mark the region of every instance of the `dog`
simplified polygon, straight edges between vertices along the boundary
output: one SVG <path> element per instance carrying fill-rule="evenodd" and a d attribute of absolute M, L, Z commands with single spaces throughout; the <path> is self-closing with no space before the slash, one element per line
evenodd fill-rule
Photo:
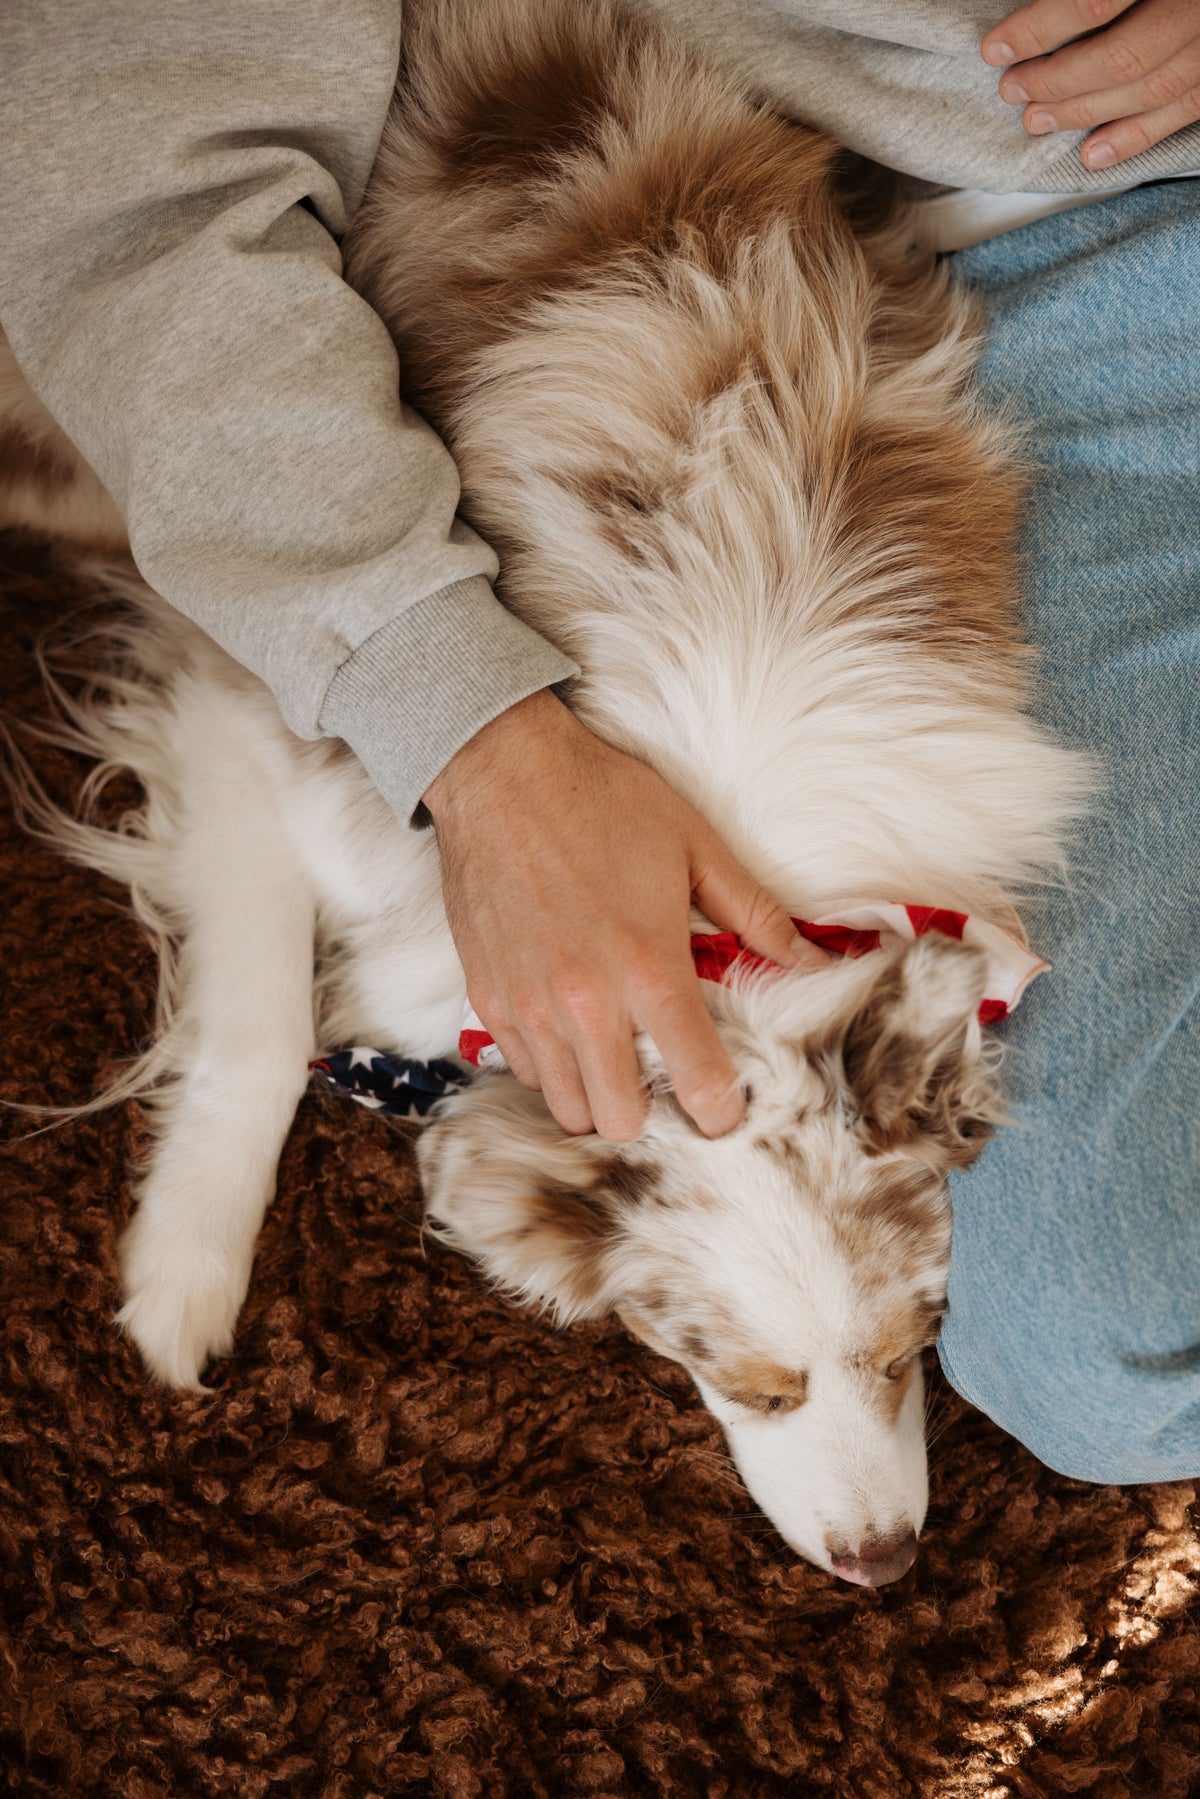
<path fill-rule="evenodd" d="M 1023 478 L 1010 436 L 971 397 L 979 331 L 971 304 L 836 144 L 749 97 L 732 78 L 610 0 L 425 0 L 406 8 L 404 66 L 368 194 L 343 246 L 347 273 L 401 346 L 407 398 L 433 421 L 458 460 L 467 518 L 500 551 L 505 602 L 581 666 L 568 701 L 592 732 L 647 762 L 712 823 L 754 875 L 805 920 L 835 919 L 865 899 L 937 906 L 1019 935 L 1015 900 L 1054 868 L 1088 774 L 1024 715 L 1030 661 L 1018 633 L 1015 540 Z M 639 1044 L 651 1105 L 642 1137 L 626 1145 L 564 1135 L 539 1096 L 500 1069 L 449 1100 L 419 1147 L 430 1225 L 508 1295 L 570 1321 L 616 1313 L 647 1345 L 684 1365 L 724 1431 L 749 1491 L 797 1554 L 854 1582 L 881 1585 L 911 1566 L 927 1503 L 921 1356 L 943 1317 L 951 1232 L 947 1174 L 971 1164 L 1004 1111 L 995 1050 L 979 1025 L 986 958 L 968 942 L 931 930 L 805 974 L 742 964 L 704 993 L 747 1097 L 745 1121 L 726 1139 L 705 1140 L 676 1103 L 653 1043 Z M 146 804 L 119 835 L 58 814 L 19 767 L 12 776 L 28 821 L 74 857 L 125 882 L 164 953 L 157 1041 L 114 1091 L 150 1099 L 154 1138 L 121 1250 L 124 1327 L 162 1381 L 195 1388 L 208 1358 L 229 1352 L 280 1150 L 315 1057 L 347 1043 L 421 1059 L 456 1054 L 465 986 L 442 906 L 436 838 L 397 821 L 343 746 L 294 739 L 266 688 L 118 566 L 102 577 L 125 611 L 85 653 L 92 670 L 59 735 L 142 781 Z M 25 472 L 6 515 L 111 551 L 122 530 L 115 507 L 10 366 L 0 383 L 9 455 Z"/>

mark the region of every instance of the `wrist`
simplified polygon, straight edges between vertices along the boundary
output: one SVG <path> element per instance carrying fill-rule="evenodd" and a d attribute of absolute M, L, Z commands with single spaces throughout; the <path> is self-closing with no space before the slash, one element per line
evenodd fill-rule
<path fill-rule="evenodd" d="M 514 767 L 529 766 L 529 758 L 553 742 L 580 729 L 569 710 L 549 688 L 541 689 L 512 705 L 482 727 L 464 743 L 426 789 L 422 800 L 436 824 L 470 795 L 486 791 L 495 778 L 508 783 Z"/>

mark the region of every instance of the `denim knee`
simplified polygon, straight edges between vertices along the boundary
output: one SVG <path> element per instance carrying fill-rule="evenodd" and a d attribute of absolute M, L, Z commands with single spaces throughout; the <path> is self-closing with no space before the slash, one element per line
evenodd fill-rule
<path fill-rule="evenodd" d="M 1052 1318 L 1042 1334 L 1024 1316 L 1019 1330 L 996 1331 L 988 1319 L 964 1319 L 951 1314 L 938 1347 L 942 1367 L 951 1386 L 1056 1472 L 1094 1484 L 1130 1484 L 1200 1477 L 1200 1345 L 1187 1345 L 1176 1351 L 1146 1354 L 1098 1330 L 1072 1333 L 1069 1344 L 1064 1342 L 1061 1318 Z"/>
<path fill-rule="evenodd" d="M 1195 697 L 1200 675 L 1200 539 L 1196 511 L 1200 440 L 1190 425 L 1200 398 L 1194 293 L 1200 262 L 1200 182 L 1153 185 L 1000 235 L 955 257 L 957 275 L 976 286 L 988 310 L 988 345 L 980 376 L 985 398 L 1022 418 L 1037 469 L 1024 531 L 1029 636 L 1042 651 L 1036 707 L 1057 737 L 1093 755 L 1103 772 L 1097 795 L 1070 843 L 1070 878 L 1029 895 L 1023 916 L 1033 944 L 1054 966 L 1000 1031 L 1010 1053 L 1006 1076 L 1012 1118 L 973 1167 L 953 1176 L 954 1242 L 941 1361 L 952 1384 L 1053 1468 L 1091 1482 L 1149 1481 L 1200 1476 L 1200 950 L 1196 898 L 1200 885 L 1200 748 Z"/>

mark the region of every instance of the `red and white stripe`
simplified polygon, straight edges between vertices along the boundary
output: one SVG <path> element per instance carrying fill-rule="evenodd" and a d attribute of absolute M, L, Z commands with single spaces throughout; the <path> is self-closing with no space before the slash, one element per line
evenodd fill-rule
<path fill-rule="evenodd" d="M 980 1023 L 991 1024 L 1006 1018 L 1034 979 L 1051 966 L 997 926 L 960 912 L 928 906 L 866 902 L 843 909 L 837 919 L 792 920 L 801 936 L 831 953 L 858 958 L 897 940 L 913 941 L 933 930 L 982 950 L 987 960 L 985 994 L 979 1009 Z M 693 934 L 690 945 L 699 978 L 720 983 L 728 981 L 735 970 L 774 966 L 743 947 L 732 932 Z M 467 1001 L 459 1044 L 460 1058 L 479 1068 L 506 1066 L 502 1052 Z"/>

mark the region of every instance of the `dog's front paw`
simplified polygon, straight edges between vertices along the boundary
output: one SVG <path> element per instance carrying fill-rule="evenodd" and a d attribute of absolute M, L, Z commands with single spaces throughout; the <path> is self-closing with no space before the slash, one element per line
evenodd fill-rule
<path fill-rule="evenodd" d="M 138 1217 L 127 1230 L 119 1248 L 126 1298 L 114 1321 L 135 1341 L 151 1373 L 170 1386 L 205 1392 L 200 1375 L 208 1359 L 231 1352 L 238 1315 L 248 1286 L 249 1266 L 235 1268 L 219 1249 L 184 1238 L 165 1241 Z"/>

